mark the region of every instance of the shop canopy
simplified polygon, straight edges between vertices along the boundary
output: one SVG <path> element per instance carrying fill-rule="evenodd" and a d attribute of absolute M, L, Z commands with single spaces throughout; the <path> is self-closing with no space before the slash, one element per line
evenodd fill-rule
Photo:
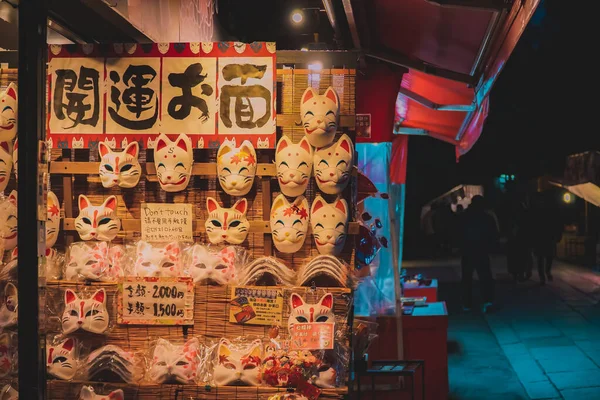
<path fill-rule="evenodd" d="M 581 198 L 599 207 L 600 207 L 600 152 L 596 151 L 590 151 L 582 153 L 576 154 L 568 156 L 563 177 L 548 180 L 556 186 L 562 187 Z"/>
<path fill-rule="evenodd" d="M 406 72 L 401 75 L 401 84 L 396 88 L 394 120 L 382 134 L 374 134 L 371 141 L 391 141 L 394 135 L 426 135 L 455 145 L 457 158 L 469 151 L 480 136 L 489 108 L 489 92 L 539 3 L 539 0 L 512 1 L 496 0 L 391 0 L 354 0 L 345 2 L 345 10 L 355 47 L 364 49 L 367 57 L 403 67 Z M 374 107 L 380 107 L 382 103 L 375 103 Z M 393 169 L 402 169 L 398 164 Z"/>

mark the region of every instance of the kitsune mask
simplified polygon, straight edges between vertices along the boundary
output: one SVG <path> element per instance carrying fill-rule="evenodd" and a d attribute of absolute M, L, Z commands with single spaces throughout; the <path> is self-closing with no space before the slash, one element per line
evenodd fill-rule
<path fill-rule="evenodd" d="M 154 159 L 157 175 L 161 188 L 167 192 L 175 192 L 184 190 L 188 185 L 191 177 L 193 161 L 192 143 L 189 137 L 184 134 L 180 134 L 174 143 L 165 134 L 161 134 L 157 139 L 154 148 Z"/>
<path fill-rule="evenodd" d="M 11 83 L 3 93 L 0 93 L 0 142 L 9 142 L 13 140 L 17 134 L 18 112 L 18 105 L 17 88 L 15 84 Z"/>
<path fill-rule="evenodd" d="M 67 280 L 78 280 L 82 279 L 99 280 L 104 272 L 109 268 L 108 251 L 108 246 L 107 242 L 101 241 L 90 244 L 83 242 L 76 242 L 71 245 L 69 249 L 68 261 L 66 262 L 65 275 Z"/>
<path fill-rule="evenodd" d="M 305 91 L 302 97 L 300 109 L 302 122 L 307 139 L 312 146 L 318 148 L 329 145 L 333 140 L 337 130 L 339 111 L 340 108 L 338 95 L 332 87 L 328 87 L 324 95 L 320 95 L 312 87 L 308 87 Z"/>
<path fill-rule="evenodd" d="M 56 195 L 52 191 L 48 191 L 47 198 L 47 211 L 46 234 L 46 248 L 52 248 L 55 244 L 57 240 L 60 227 L 60 203 Z"/>
<path fill-rule="evenodd" d="M 313 234 L 317 248 L 320 254 L 338 255 L 344 247 L 347 231 L 349 214 L 347 202 L 343 199 L 338 199 L 329 205 L 321 196 L 317 196 L 312 204 L 310 217 Z"/>
<path fill-rule="evenodd" d="M 156 383 L 167 383 L 174 382 L 186 384 L 194 382 L 196 378 L 198 369 L 200 362 L 200 346 L 197 338 L 189 340 L 182 346 L 175 345 L 166 340 L 162 339 L 158 340 L 154 349 L 149 374 L 150 379 Z"/>
<path fill-rule="evenodd" d="M 308 202 L 304 196 L 300 196 L 290 203 L 283 194 L 279 194 L 273 203 L 270 218 L 270 225 L 273 237 L 273 241 L 277 249 L 284 253 L 294 253 L 301 249 L 305 240 L 309 225 L 309 209 Z"/>
<path fill-rule="evenodd" d="M 84 195 L 80 195 L 78 203 L 79 205 L 79 214 L 75 221 L 75 227 L 82 240 L 96 240 L 111 241 L 116 237 L 121 227 L 121 221 L 116 217 L 117 203 L 117 199 L 114 195 L 109 197 L 99 206 L 93 206 L 89 199 Z"/>
<path fill-rule="evenodd" d="M 137 245 L 137 256 L 134 267 L 136 276 L 145 277 L 176 277 L 181 275 L 182 265 L 181 249 L 177 242 L 172 242 L 162 246 L 154 245 L 140 240 Z"/>
<path fill-rule="evenodd" d="M 244 141 L 240 147 L 236 147 L 234 142 L 226 140 L 220 147 L 217 154 L 217 166 L 218 178 L 221 186 L 226 193 L 232 196 L 242 196 L 247 194 L 252 187 L 257 167 L 257 158 L 255 150 L 250 141 Z"/>
<path fill-rule="evenodd" d="M 111 392 L 107 395 L 96 394 L 92 386 L 83 386 L 79 396 L 79 400 L 125 400 L 124 393 L 121 389 L 116 390 Z"/>
<path fill-rule="evenodd" d="M 0 328 L 4 328 L 11 327 L 17 325 L 18 317 L 18 292 L 16 287 L 11 283 L 7 283 L 4 289 L 4 296 L 2 305 L 0 307 Z"/>
<path fill-rule="evenodd" d="M 201 245 L 194 245 L 191 251 L 191 258 L 190 273 L 195 283 L 203 281 L 212 281 L 222 285 L 228 284 L 232 280 L 236 278 L 235 264 L 236 254 L 235 248 L 231 246 L 224 248 L 217 253 L 210 252 L 209 249 Z"/>
<path fill-rule="evenodd" d="M 5 250 L 11 250 L 15 248 L 17 244 L 18 227 L 17 212 L 17 193 L 14 189 L 5 201 L 0 204 L 0 241 L 2 241 L 4 251 Z"/>
<path fill-rule="evenodd" d="M 305 135 L 297 145 L 285 136 L 282 136 L 277 145 L 275 156 L 275 162 L 277 170 L 277 175 L 280 186 L 281 192 L 287 196 L 296 197 L 302 195 L 305 191 L 309 182 L 311 172 L 313 163 L 313 150 Z"/>
<path fill-rule="evenodd" d="M 94 333 L 102 333 L 107 330 L 109 322 L 109 317 L 106 305 L 106 294 L 105 289 L 100 289 L 87 299 L 80 298 L 76 293 L 67 288 L 64 299 L 65 307 L 62 317 L 62 325 L 63 333 L 68 334 L 76 331 L 80 329 Z"/>
<path fill-rule="evenodd" d="M 324 148 L 316 149 L 314 157 L 314 173 L 317 184 L 320 190 L 326 194 L 340 194 L 345 188 L 349 182 L 353 165 L 353 146 L 350 138 L 344 133 L 336 143 Z"/>
<path fill-rule="evenodd" d="M 0 192 L 3 192 L 6 188 L 10 179 L 10 175 L 13 167 L 13 156 L 11 151 L 9 142 L 0 142 Z"/>
<path fill-rule="evenodd" d="M 117 185 L 124 188 L 131 188 L 137 185 L 140 179 L 141 173 L 141 167 L 138 160 L 139 152 L 139 143 L 133 140 L 122 152 L 113 151 L 106 142 L 99 142 L 98 148 L 101 159 L 100 161 L 99 172 L 103 187 L 108 188 Z"/>
<path fill-rule="evenodd" d="M 225 208 L 220 206 L 215 199 L 208 197 L 207 204 L 208 217 L 205 223 L 205 228 L 210 242 L 214 244 L 225 242 L 232 244 L 240 244 L 246 239 L 249 230 L 250 224 L 246 216 L 247 208 L 247 199 L 242 199 L 238 201 L 230 208 Z"/>
<path fill-rule="evenodd" d="M 335 323 L 335 316 L 333 312 L 333 295 L 330 293 L 325 294 L 317 303 L 313 304 L 306 303 L 301 296 L 293 292 L 290 298 L 290 315 L 288 319 L 288 330 L 291 330 L 294 324 L 313 323 Z"/>
<path fill-rule="evenodd" d="M 236 348 L 226 339 L 221 339 L 218 346 L 216 364 L 214 370 L 214 378 L 215 382 L 218 386 L 227 385 L 238 385 L 257 386 L 261 383 L 260 374 L 260 369 L 262 358 L 262 344 L 260 339 L 253 341 L 248 348 Z"/>
<path fill-rule="evenodd" d="M 12 370 L 14 366 L 14 350 L 10 333 L 2 333 L 0 336 L 0 378 L 7 376 Z"/>
<path fill-rule="evenodd" d="M 75 339 L 70 338 L 57 345 L 48 347 L 47 368 L 48 373 L 59 379 L 70 380 L 75 376 L 77 369 L 76 348 L 77 348 Z"/>

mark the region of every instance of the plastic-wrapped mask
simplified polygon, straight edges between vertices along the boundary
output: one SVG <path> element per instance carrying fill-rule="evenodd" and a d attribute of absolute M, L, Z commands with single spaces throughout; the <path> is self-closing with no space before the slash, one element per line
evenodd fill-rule
<path fill-rule="evenodd" d="M 232 244 L 240 244 L 246 239 L 249 230 L 250 224 L 246 216 L 247 208 L 247 201 L 245 198 L 238 201 L 230 208 L 221 207 L 215 199 L 207 197 L 207 205 L 208 217 L 205 223 L 205 228 L 210 242 L 214 244 L 225 242 Z"/>
<path fill-rule="evenodd" d="M 139 143 L 133 140 L 122 152 L 113 151 L 106 142 L 99 142 L 98 147 L 99 154 L 101 158 L 99 169 L 99 174 L 103 187 L 108 188 L 112 187 L 116 185 L 123 188 L 130 188 L 134 187 L 138 184 L 141 174 L 141 167 L 138 160 L 139 152 Z"/>
<path fill-rule="evenodd" d="M 157 175 L 161 188 L 167 192 L 176 192 L 184 190 L 188 185 L 191 177 L 193 162 L 192 142 L 188 136 L 181 133 L 173 143 L 166 134 L 161 134 L 157 139 L 154 146 L 154 159 Z"/>
<path fill-rule="evenodd" d="M 14 189 L 5 201 L 0 204 L 0 240 L 3 242 L 1 247 L 5 250 L 11 250 L 15 248 L 17 244 L 18 229 L 17 200 L 17 193 Z"/>
<path fill-rule="evenodd" d="M 305 135 L 297 145 L 285 136 L 282 136 L 277 145 L 275 156 L 275 162 L 277 170 L 277 176 L 281 191 L 285 196 L 296 197 L 305 193 L 309 181 L 313 164 L 313 150 Z"/>
<path fill-rule="evenodd" d="M 314 173 L 317 184 L 320 190 L 327 194 L 340 194 L 345 188 L 350 180 L 351 172 L 353 165 L 353 158 L 354 148 L 352 142 L 348 136 L 344 134 L 340 138 L 336 143 L 324 148 L 316 149 L 314 157 Z"/>
<path fill-rule="evenodd" d="M 106 395 L 96 394 L 92 386 L 83 386 L 80 393 L 79 400 L 125 400 L 124 393 L 121 389 L 115 390 Z"/>
<path fill-rule="evenodd" d="M 109 249 L 107 242 L 101 242 L 89 243 L 83 242 L 74 242 L 70 247 L 65 269 L 65 276 L 67 280 L 79 280 L 83 279 L 96 280 L 100 280 L 104 273 L 109 267 L 109 261 L 108 257 Z"/>
<path fill-rule="evenodd" d="M 175 382 L 185 384 L 194 382 L 196 378 L 200 361 L 200 346 L 197 338 L 189 340 L 182 346 L 175 345 L 164 339 L 158 339 L 153 352 L 149 374 L 150 379 L 156 383 L 170 383 Z"/>
<path fill-rule="evenodd" d="M 232 196 L 244 196 L 251 190 L 256 172 L 257 164 L 257 158 L 255 150 L 251 142 L 246 140 L 242 143 L 240 147 L 235 147 L 235 142 L 226 140 L 220 147 L 217 154 L 217 166 L 218 178 L 221 186 L 226 193 Z"/>
<path fill-rule="evenodd" d="M 260 370 L 262 358 L 262 342 L 258 339 L 252 342 L 249 347 L 241 348 L 234 346 L 226 339 L 221 339 L 217 349 L 217 355 L 216 364 L 214 370 L 214 380 L 217 386 L 228 385 L 234 385 L 259 386 L 261 382 L 260 375 Z"/>
<path fill-rule="evenodd" d="M 121 227 L 120 219 L 116 218 L 117 203 L 117 199 L 114 195 L 109 197 L 99 206 L 94 206 L 86 196 L 81 194 L 78 201 L 79 207 L 79 214 L 75 220 L 75 227 L 82 240 L 94 240 L 111 241 L 116 237 Z"/>
<path fill-rule="evenodd" d="M 11 83 L 4 92 L 0 93 L 0 142 L 8 142 L 13 140 L 17 134 L 18 114 L 18 105 L 17 88 L 15 84 Z"/>
<path fill-rule="evenodd" d="M 236 251 L 234 247 L 230 246 L 224 248 L 216 253 L 211 252 L 204 246 L 196 244 L 191 250 L 191 254 L 190 273 L 194 280 L 194 282 L 211 281 L 215 282 L 220 285 L 225 285 L 236 278 L 235 259 L 236 261 Z"/>
<path fill-rule="evenodd" d="M 109 321 L 109 315 L 106 306 L 107 295 L 104 289 L 100 289 L 93 294 L 90 298 L 85 299 L 80 297 L 70 289 L 66 289 L 64 298 L 65 308 L 61 318 L 63 333 L 68 334 L 76 331 L 80 329 L 90 332 L 99 334 L 103 333 L 108 329 Z"/>
<path fill-rule="evenodd" d="M 14 352 L 17 349 L 13 347 L 12 338 L 10 333 L 2 333 L 0 336 L 0 378 L 5 377 L 10 374 L 13 370 L 16 358 Z"/>
<path fill-rule="evenodd" d="M 335 323 L 335 316 L 333 312 L 333 295 L 330 293 L 325 294 L 317 303 L 313 304 L 305 303 L 304 299 L 299 295 L 293 292 L 290 298 L 290 315 L 288 319 L 288 328 L 290 331 L 294 324 L 313 323 Z"/>
<path fill-rule="evenodd" d="M 337 255 L 342 251 L 345 243 L 347 231 L 349 214 L 347 202 L 343 199 L 338 199 L 329 205 L 321 196 L 317 196 L 314 201 L 311 208 L 311 216 L 310 216 L 313 234 L 317 248 L 320 254 Z"/>
<path fill-rule="evenodd" d="M 315 385 L 320 388 L 327 388 L 331 389 L 336 387 L 336 378 L 337 374 L 335 369 L 328 364 L 321 364 L 318 368 L 317 375 L 313 376 L 312 380 Z"/>
<path fill-rule="evenodd" d="M 48 191 L 47 198 L 47 211 L 46 234 L 46 248 L 50 248 L 54 246 L 57 240 L 60 227 L 60 203 L 56 195 L 52 191 Z"/>
<path fill-rule="evenodd" d="M 137 245 L 137 257 L 134 267 L 136 276 L 145 277 L 176 277 L 181 275 L 182 269 L 182 258 L 180 246 L 176 241 L 162 246 L 154 245 L 140 240 Z"/>
<path fill-rule="evenodd" d="M 77 361 L 76 340 L 72 338 L 69 338 L 55 346 L 49 346 L 47 350 L 48 357 L 47 358 L 47 370 L 49 374 L 57 378 L 65 380 L 71 380 L 75 376 L 77 369 Z"/>
<path fill-rule="evenodd" d="M 301 249 L 304 243 L 307 233 L 309 225 L 309 209 L 308 202 L 304 196 L 300 196 L 290 203 L 283 194 L 279 194 L 276 198 L 272 205 L 270 219 L 270 225 L 273 237 L 273 241 L 277 249 L 284 253 L 294 253 Z"/>
<path fill-rule="evenodd" d="M 12 157 L 13 163 L 13 167 L 15 175 L 15 179 L 19 180 L 18 179 L 18 138 L 14 141 Z"/>
<path fill-rule="evenodd" d="M 6 188 L 10 179 L 10 175 L 13 167 L 13 156 L 11 151 L 9 142 L 0 142 L 0 192 L 3 192 Z"/>
<path fill-rule="evenodd" d="M 18 291 L 14 284 L 8 282 L 4 288 L 4 300 L 0 308 L 0 328 L 5 328 L 17 325 L 18 319 Z"/>
<path fill-rule="evenodd" d="M 332 143 L 337 130 L 340 105 L 338 93 L 330 86 L 323 95 L 319 95 L 312 87 L 308 87 L 305 91 L 302 97 L 300 111 L 301 109 L 301 118 L 305 133 L 308 140 L 312 146 L 318 148 L 326 146 Z"/>

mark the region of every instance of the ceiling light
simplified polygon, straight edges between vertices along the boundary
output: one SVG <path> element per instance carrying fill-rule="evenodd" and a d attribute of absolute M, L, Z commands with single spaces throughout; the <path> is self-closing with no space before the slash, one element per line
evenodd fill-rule
<path fill-rule="evenodd" d="M 304 18 L 302 11 L 298 10 L 294 10 L 291 16 L 291 18 L 293 23 L 298 24 L 302 23 L 302 22 Z"/>

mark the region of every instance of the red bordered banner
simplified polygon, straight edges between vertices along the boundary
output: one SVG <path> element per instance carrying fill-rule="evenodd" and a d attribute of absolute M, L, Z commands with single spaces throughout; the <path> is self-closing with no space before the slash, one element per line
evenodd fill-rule
<path fill-rule="evenodd" d="M 95 150 L 99 141 L 106 141 L 114 148 L 122 148 L 133 141 L 138 141 L 142 148 L 151 148 L 158 134 L 165 133 L 173 139 L 182 132 L 191 137 L 194 148 L 217 148 L 225 140 L 250 140 L 256 148 L 274 148 L 276 139 L 276 59 L 274 43 L 256 42 L 249 44 L 233 42 L 87 45 L 49 45 L 47 136 L 52 148 L 88 148 Z"/>

